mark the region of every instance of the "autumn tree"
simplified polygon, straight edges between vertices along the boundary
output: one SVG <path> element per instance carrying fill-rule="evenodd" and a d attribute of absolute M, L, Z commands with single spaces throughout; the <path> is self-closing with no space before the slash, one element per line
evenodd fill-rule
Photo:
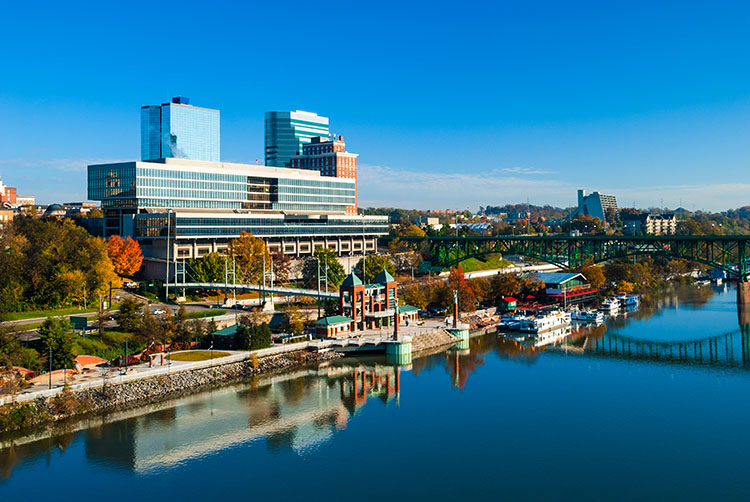
<path fill-rule="evenodd" d="M 244 231 L 242 231 L 239 237 L 230 241 L 228 250 L 230 258 L 234 258 L 237 276 L 244 282 L 254 284 L 261 284 L 263 281 L 263 276 L 264 270 L 271 273 L 271 258 L 264 240 Z"/>
<path fill-rule="evenodd" d="M 301 334 L 304 332 L 305 322 L 305 314 L 296 307 L 292 306 L 285 312 L 284 319 L 284 328 L 294 334 Z"/>
<path fill-rule="evenodd" d="M 457 267 L 451 269 L 449 274 L 448 285 L 450 289 L 458 291 L 459 312 L 466 312 L 475 310 L 476 296 L 471 284 L 466 280 L 462 266 L 458 265 Z"/>
<path fill-rule="evenodd" d="M 107 252 L 113 264 L 115 272 L 121 276 L 130 276 L 139 271 L 143 260 L 142 251 L 139 244 L 129 236 L 123 239 L 118 235 L 112 235 L 107 242 Z"/>
<path fill-rule="evenodd" d="M 594 264 L 590 262 L 588 262 L 574 271 L 583 274 L 588 282 L 594 289 L 598 289 L 602 287 L 605 283 L 606 279 L 603 272 L 601 267 Z"/>
<path fill-rule="evenodd" d="M 401 299 L 403 299 L 406 304 L 410 305 L 423 309 L 429 304 L 429 300 L 427 296 L 422 288 L 418 286 L 413 286 L 405 289 L 401 295 Z"/>

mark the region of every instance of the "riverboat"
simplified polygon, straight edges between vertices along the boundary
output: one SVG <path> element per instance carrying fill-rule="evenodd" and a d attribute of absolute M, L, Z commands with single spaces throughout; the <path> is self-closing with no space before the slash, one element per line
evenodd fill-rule
<path fill-rule="evenodd" d="M 599 308 L 599 311 L 605 314 L 610 315 L 616 315 L 619 311 L 620 307 L 620 303 L 618 299 L 614 298 L 610 298 L 602 302 Z"/>
<path fill-rule="evenodd" d="M 550 311 L 552 312 L 541 313 L 522 320 L 519 328 L 521 332 L 537 334 L 563 327 L 570 326 L 571 320 L 571 314 L 563 311 Z"/>
<path fill-rule="evenodd" d="M 633 294 L 628 294 L 622 293 L 616 297 L 620 303 L 620 307 L 624 308 L 634 306 L 638 306 L 640 302 L 639 295 Z"/>
<path fill-rule="evenodd" d="M 496 326 L 497 330 L 499 331 L 516 330 L 520 329 L 520 325 L 522 321 L 528 317 L 520 314 L 515 314 L 513 315 L 507 315 L 502 317 Z"/>
<path fill-rule="evenodd" d="M 580 322 L 600 324 L 604 322 L 604 316 L 602 312 L 589 310 L 577 310 L 571 313 L 571 319 Z"/>

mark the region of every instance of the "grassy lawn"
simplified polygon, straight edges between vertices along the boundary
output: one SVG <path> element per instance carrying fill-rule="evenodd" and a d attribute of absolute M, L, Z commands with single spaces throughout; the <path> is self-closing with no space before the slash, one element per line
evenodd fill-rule
<path fill-rule="evenodd" d="M 210 309 L 210 310 L 191 312 L 186 313 L 186 318 L 191 319 L 197 319 L 210 317 L 221 316 L 226 314 L 226 310 L 220 309 Z"/>
<path fill-rule="evenodd" d="M 125 337 L 129 338 L 128 348 L 130 355 L 139 352 L 144 348 L 144 344 L 136 342 L 132 338 L 132 334 L 116 331 L 104 331 L 103 335 L 100 337 L 98 333 L 91 333 L 86 335 L 86 340 L 77 335 L 73 338 L 74 351 L 79 355 L 83 354 L 96 356 L 110 360 L 123 355 L 125 351 Z"/>
<path fill-rule="evenodd" d="M 229 356 L 231 353 L 219 351 L 197 350 L 193 351 L 189 351 L 176 353 L 170 355 L 169 358 L 176 361 L 201 361 Z"/>
<path fill-rule="evenodd" d="M 512 264 L 509 261 L 502 258 L 498 255 L 488 255 L 484 261 L 476 258 L 471 258 L 461 262 L 464 272 L 472 272 L 482 270 L 486 270 L 503 268 Z"/>
<path fill-rule="evenodd" d="M 67 308 L 65 309 L 57 309 L 37 311 L 30 311 L 10 313 L 6 313 L 4 320 L 10 321 L 46 317 L 74 315 L 97 312 L 97 309 L 88 309 L 88 310 L 76 308 Z"/>

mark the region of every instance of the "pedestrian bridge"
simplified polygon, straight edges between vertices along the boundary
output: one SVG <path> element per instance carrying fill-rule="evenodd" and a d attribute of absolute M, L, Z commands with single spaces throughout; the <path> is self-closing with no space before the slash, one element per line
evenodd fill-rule
<path fill-rule="evenodd" d="M 174 282 L 169 284 L 170 287 L 178 289 L 203 289 L 232 291 L 255 292 L 266 294 L 276 294 L 288 296 L 301 296 L 325 299 L 338 299 L 339 295 L 338 291 L 333 291 L 327 292 L 323 290 L 295 288 L 291 287 L 269 286 L 254 284 L 206 282 Z"/>

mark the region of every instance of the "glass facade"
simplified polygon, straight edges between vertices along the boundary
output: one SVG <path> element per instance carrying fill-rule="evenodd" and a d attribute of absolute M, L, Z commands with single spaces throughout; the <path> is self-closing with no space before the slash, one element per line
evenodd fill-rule
<path fill-rule="evenodd" d="M 220 111 L 196 107 L 180 103 L 166 103 L 161 105 L 145 106 L 141 108 L 141 159 L 145 161 L 163 158 L 182 158 L 216 162 L 220 161 Z"/>
<path fill-rule="evenodd" d="M 302 154 L 302 146 L 310 142 L 312 137 L 329 136 L 329 119 L 316 114 L 297 110 L 292 112 L 267 112 L 265 116 L 265 162 L 266 166 L 286 167 L 290 166 L 291 157 Z"/>
<path fill-rule="evenodd" d="M 208 215 L 204 217 L 194 216 L 178 216 L 172 219 L 170 236 L 181 238 L 236 238 L 243 231 L 262 237 L 304 237 L 371 236 L 382 235 L 388 232 L 387 219 L 364 221 L 360 218 L 338 219 L 325 218 L 305 220 L 281 217 L 260 217 L 256 215 L 240 216 L 236 215 L 224 216 Z M 137 215 L 135 226 L 136 237 L 167 237 L 166 215 L 161 215 Z"/>
<path fill-rule="evenodd" d="M 189 208 L 202 209 L 259 209 L 285 211 L 311 211 L 330 212 L 345 211 L 346 206 L 354 204 L 356 195 L 354 180 L 333 178 L 318 179 L 277 176 L 251 176 L 234 172 L 213 172 L 182 169 L 154 163 L 154 167 L 144 167 L 135 163 L 89 166 L 88 189 L 88 198 L 92 200 L 103 200 L 103 206 L 113 206 L 113 199 L 136 199 L 139 207 Z"/>

